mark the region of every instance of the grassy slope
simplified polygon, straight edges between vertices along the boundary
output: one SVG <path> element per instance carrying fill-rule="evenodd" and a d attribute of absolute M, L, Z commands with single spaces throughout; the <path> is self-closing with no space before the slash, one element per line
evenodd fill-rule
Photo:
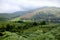
<path fill-rule="evenodd" d="M 19 21 L 20 19 L 20 17 L 16 17 L 18 18 L 14 18 L 8 21 Z"/>

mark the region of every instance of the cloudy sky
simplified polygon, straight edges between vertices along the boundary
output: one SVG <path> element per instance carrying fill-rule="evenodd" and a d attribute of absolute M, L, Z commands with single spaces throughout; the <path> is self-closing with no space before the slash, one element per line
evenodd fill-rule
<path fill-rule="evenodd" d="M 17 11 L 24 11 L 37 8 L 46 6 L 53 7 L 60 7 L 60 0 L 0 0 L 0 13 L 11 13 Z"/>

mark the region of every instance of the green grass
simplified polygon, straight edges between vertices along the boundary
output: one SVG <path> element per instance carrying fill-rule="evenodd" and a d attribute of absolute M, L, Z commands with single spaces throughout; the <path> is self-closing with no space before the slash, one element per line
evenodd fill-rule
<path fill-rule="evenodd" d="M 8 21 L 19 21 L 20 19 L 20 17 L 15 18 Z"/>

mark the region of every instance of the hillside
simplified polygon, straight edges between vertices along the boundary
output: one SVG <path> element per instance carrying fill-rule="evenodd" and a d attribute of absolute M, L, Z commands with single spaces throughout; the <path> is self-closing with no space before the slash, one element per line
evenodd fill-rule
<path fill-rule="evenodd" d="M 44 24 L 32 22 L 0 22 L 0 40 L 60 40 L 60 23 L 52 23 L 46 24 L 48 23 Z"/>
<path fill-rule="evenodd" d="M 28 12 L 21 12 L 21 13 L 20 12 L 14 12 L 13 14 L 7 14 L 5 13 L 5 14 L 0 14 L 0 16 L 2 18 L 3 17 L 3 19 L 0 19 L 0 20 L 4 20 L 4 21 L 0 21 L 0 40 L 60 40 L 60 23 L 54 23 L 54 22 L 59 22 L 60 19 L 60 8 L 48 7 L 48 8 L 45 7 L 45 8 L 40 8 L 40 9 L 32 10 L 32 11 L 28 11 Z M 6 18 L 6 21 L 5 21 L 5 18 Z M 46 21 L 49 21 L 49 22 L 46 22 Z M 22 20 L 24 20 L 23 22 Z M 50 21 L 52 21 L 51 23 Z M 35 21 L 33 22 L 33 21 Z M 36 22 L 36 21 L 38 21 Z M 53 21 L 55 21 L 53 22 Z M 23 13 L 23 14 L 22 14 Z M 8 20 L 8 21 L 7 21 Z"/>
<path fill-rule="evenodd" d="M 26 14 L 27 11 L 17 11 L 19 12 L 9 13 L 0 13 L 0 21 L 4 21 L 13 19 L 21 16 L 22 15 Z"/>
<path fill-rule="evenodd" d="M 48 20 L 52 21 L 50 20 L 57 21 L 55 20 L 59 21 L 60 19 L 60 8 L 54 7 L 45 7 L 43 8 L 37 9 L 33 11 L 30 13 L 24 14 L 26 15 L 21 16 L 21 19 L 25 20 L 23 19 L 28 20 L 39 21 L 43 20 L 47 21 L 45 20 L 50 21 Z"/>
<path fill-rule="evenodd" d="M 22 20 L 26 20 L 39 21 L 47 21 L 56 22 L 60 22 L 60 8 L 54 7 L 41 7 L 43 8 L 38 8 L 33 10 L 25 11 L 18 11 L 11 14 L 7 13 L 9 14 L 6 13 L 0 14 L 0 20 L 10 20 L 17 21 Z"/>

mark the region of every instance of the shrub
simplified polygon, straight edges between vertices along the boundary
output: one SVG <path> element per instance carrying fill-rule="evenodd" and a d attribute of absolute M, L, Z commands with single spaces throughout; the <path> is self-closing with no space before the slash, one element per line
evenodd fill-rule
<path fill-rule="evenodd" d="M 39 24 L 43 25 L 46 25 L 46 21 L 43 21 Z"/>

